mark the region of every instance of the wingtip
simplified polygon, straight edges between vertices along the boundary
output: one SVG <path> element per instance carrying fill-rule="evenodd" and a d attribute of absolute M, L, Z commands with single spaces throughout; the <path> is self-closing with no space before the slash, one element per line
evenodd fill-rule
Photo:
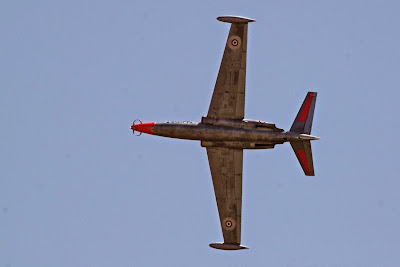
<path fill-rule="evenodd" d="M 237 244 L 221 243 L 213 243 L 209 244 L 210 247 L 215 249 L 228 250 L 234 250 L 249 249 L 248 247 L 240 245 L 241 244 Z"/>
<path fill-rule="evenodd" d="M 226 16 L 221 16 L 216 19 L 223 22 L 232 23 L 243 23 L 256 22 L 256 20 L 250 18 L 239 16 L 235 16 L 230 15 Z"/>

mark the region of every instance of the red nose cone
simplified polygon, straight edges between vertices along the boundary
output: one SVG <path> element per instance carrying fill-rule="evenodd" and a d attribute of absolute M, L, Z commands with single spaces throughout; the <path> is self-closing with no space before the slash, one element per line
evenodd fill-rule
<path fill-rule="evenodd" d="M 133 124 L 130 128 L 134 131 L 136 131 L 149 134 L 154 134 L 153 128 L 155 124 L 155 122 L 148 122 L 144 123 Z"/>

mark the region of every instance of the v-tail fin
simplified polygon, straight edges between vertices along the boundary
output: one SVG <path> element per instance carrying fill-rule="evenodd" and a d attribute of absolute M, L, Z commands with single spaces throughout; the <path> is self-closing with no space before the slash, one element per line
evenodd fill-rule
<path fill-rule="evenodd" d="M 309 140 L 305 140 L 307 141 L 296 141 L 290 142 L 290 143 L 297 158 L 306 176 L 315 176 L 314 172 L 313 161 L 312 155 L 311 144 Z"/>
<path fill-rule="evenodd" d="M 290 130 L 290 132 L 299 133 L 310 134 L 311 130 L 314 112 L 317 94 L 316 92 L 308 92 L 308 93 L 294 121 Z"/>
<path fill-rule="evenodd" d="M 308 92 L 290 130 L 290 132 L 301 134 L 306 134 L 310 135 L 312 126 L 314 112 L 317 94 L 316 92 Z M 302 141 L 294 141 L 290 142 L 294 152 L 306 176 L 315 176 L 314 171 L 312 153 L 310 140 L 306 140 Z"/>

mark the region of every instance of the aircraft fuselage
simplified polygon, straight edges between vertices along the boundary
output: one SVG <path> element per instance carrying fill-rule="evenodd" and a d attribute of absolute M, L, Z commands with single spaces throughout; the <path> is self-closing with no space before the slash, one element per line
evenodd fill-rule
<path fill-rule="evenodd" d="M 274 124 L 260 121 L 244 120 L 215 120 L 211 118 L 203 117 L 203 122 L 191 122 L 187 121 L 181 122 L 150 122 L 134 124 L 130 127 L 134 131 L 172 138 L 192 140 L 201 140 L 203 146 L 221 146 L 249 148 L 271 148 L 267 145 L 280 144 L 286 142 L 295 141 L 314 140 L 319 138 L 310 135 L 287 132 L 281 129 L 276 128 Z"/>

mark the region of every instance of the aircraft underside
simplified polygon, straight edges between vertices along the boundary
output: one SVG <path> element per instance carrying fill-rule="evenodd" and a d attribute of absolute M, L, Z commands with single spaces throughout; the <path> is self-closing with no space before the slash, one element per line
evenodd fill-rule
<path fill-rule="evenodd" d="M 236 250 L 248 248 L 241 244 L 242 185 L 243 149 L 272 149 L 275 145 L 289 142 L 306 176 L 314 176 L 314 169 L 310 141 L 320 138 L 310 135 L 312 124 L 317 93 L 309 91 L 289 131 L 278 128 L 272 123 L 261 121 L 244 119 L 245 86 L 247 46 L 247 33 L 248 23 L 255 20 L 236 16 L 225 16 L 216 18 L 220 21 L 230 23 L 231 25 L 208 113 L 200 122 L 143 122 L 136 120 L 131 127 L 135 136 L 144 133 L 166 137 L 201 141 L 201 146 L 206 148 L 207 152 L 224 242 L 220 243 L 211 243 L 209 247 L 226 250 Z"/>

